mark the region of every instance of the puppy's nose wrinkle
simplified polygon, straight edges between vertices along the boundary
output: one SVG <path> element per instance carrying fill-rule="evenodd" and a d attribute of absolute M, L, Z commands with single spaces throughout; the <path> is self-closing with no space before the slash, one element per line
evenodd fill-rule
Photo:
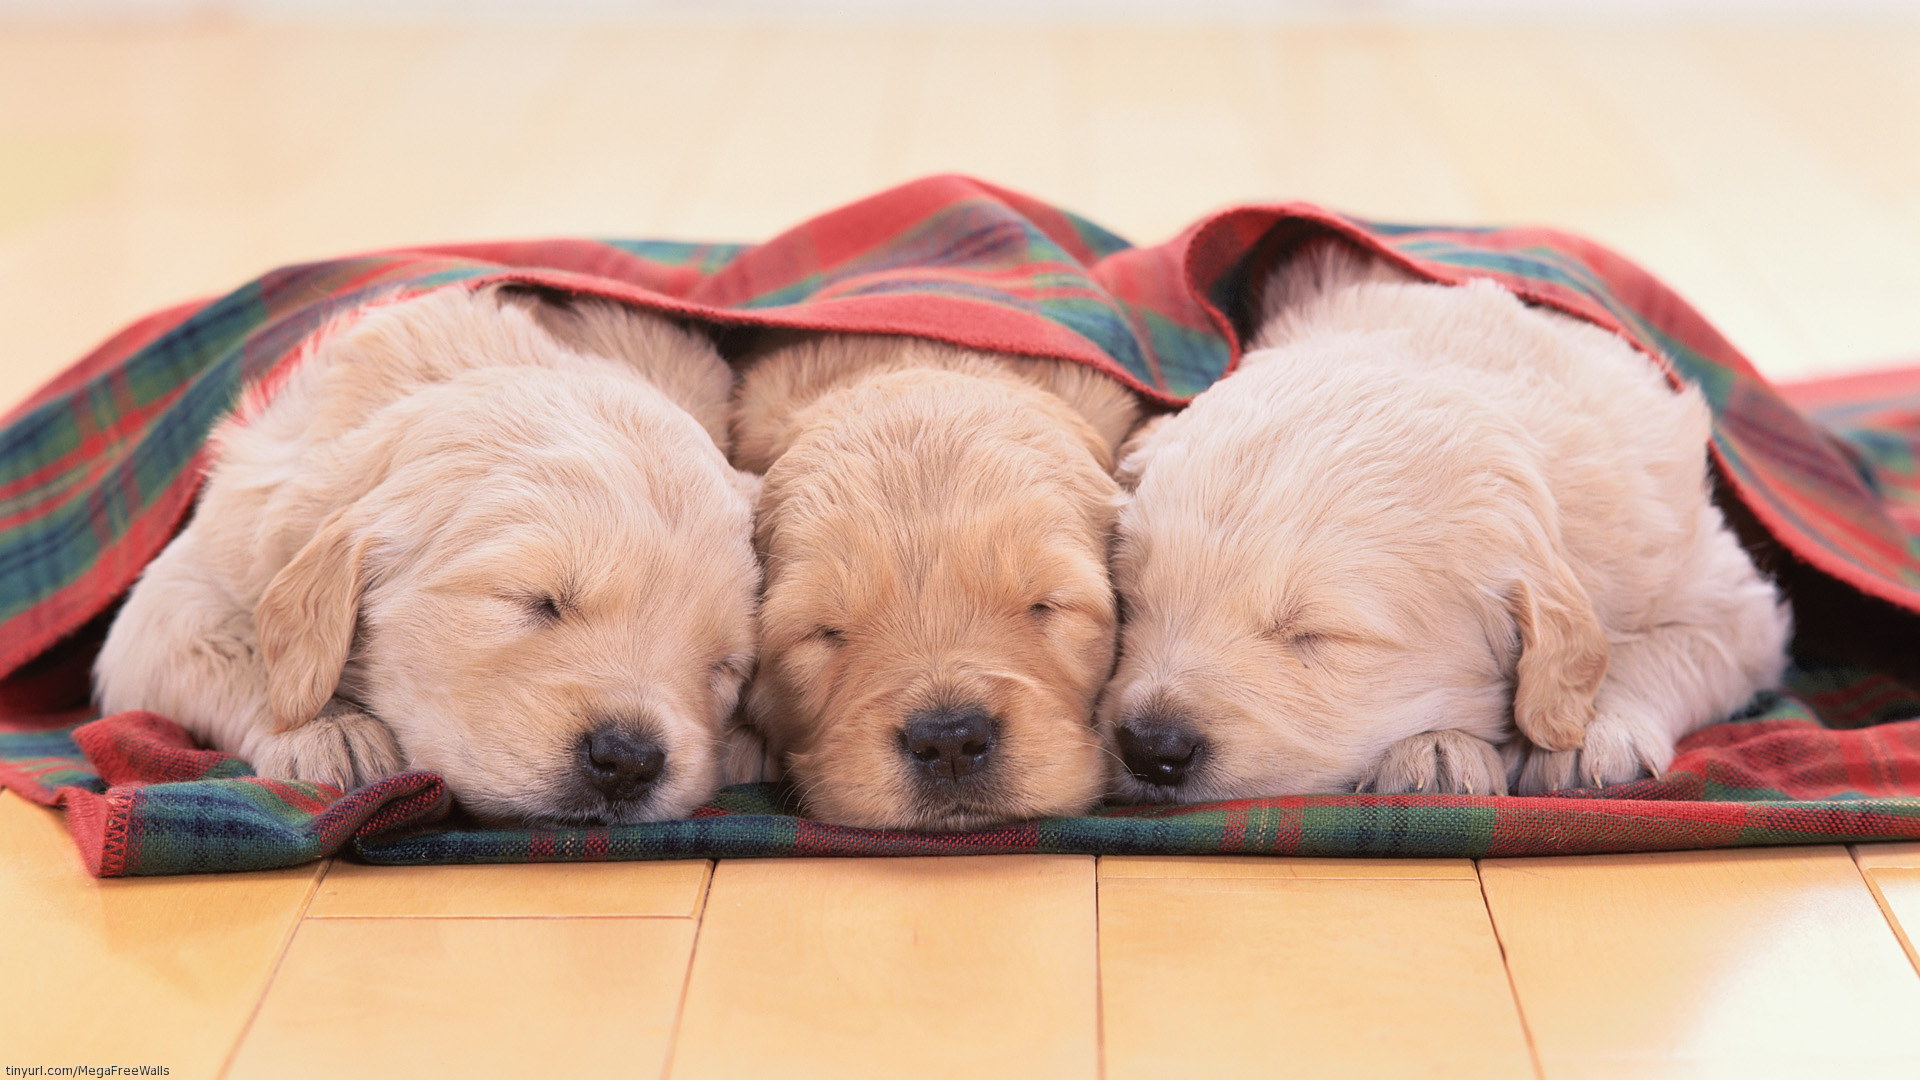
<path fill-rule="evenodd" d="M 1155 785 L 1171 787 L 1183 783 L 1204 746 L 1204 740 L 1185 727 L 1161 721 L 1140 720 L 1123 722 L 1117 731 L 1117 740 L 1123 762 L 1135 778 Z"/>
<path fill-rule="evenodd" d="M 916 765 L 928 776 L 938 780 L 957 780 L 971 775 L 984 767 L 995 743 L 997 725 L 991 714 L 979 705 L 961 705 L 922 710 L 911 715 L 902 731 L 903 748 Z"/>
<path fill-rule="evenodd" d="M 642 795 L 664 770 L 667 752 L 654 739 L 621 727 L 601 727 L 584 738 L 582 748 L 582 769 L 589 783 L 612 801 L 630 800 Z"/>

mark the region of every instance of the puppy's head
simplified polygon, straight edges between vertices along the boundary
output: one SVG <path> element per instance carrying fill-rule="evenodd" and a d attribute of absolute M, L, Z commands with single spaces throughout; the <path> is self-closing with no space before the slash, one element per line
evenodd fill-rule
<path fill-rule="evenodd" d="M 256 610 L 274 712 L 282 726 L 306 722 L 337 691 L 391 726 L 410 766 L 440 773 L 459 802 L 486 819 L 618 823 L 684 816 L 716 787 L 723 727 L 754 660 L 758 568 L 751 544 L 752 483 L 730 468 L 700 424 L 648 386 L 584 359 L 560 369 L 505 367 L 469 372 L 406 397 L 377 416 L 347 452 L 365 456 L 359 467 L 379 481 L 333 516 L 273 581 Z"/>
<path fill-rule="evenodd" d="M 1127 450 L 1119 472 L 1134 488 L 1119 517 L 1113 570 L 1127 616 L 1116 675 L 1101 704 L 1099 720 L 1120 762 L 1112 792 L 1130 801 L 1187 801 L 1351 790 L 1398 739 L 1445 727 L 1498 741 L 1516 725 L 1538 743 L 1575 746 L 1605 666 L 1605 641 L 1585 595 L 1560 553 L 1552 503 L 1523 451 L 1526 435 L 1463 392 L 1404 375 L 1402 401 L 1382 400 L 1376 371 L 1330 362 L 1316 385 L 1287 359 L 1269 359 L 1224 381 Z"/>
<path fill-rule="evenodd" d="M 782 756 L 811 813 L 830 821 L 864 826 L 957 829 L 1082 809 L 1096 797 L 1104 778 L 1090 716 L 1095 695 L 1111 667 L 1116 615 L 1104 560 L 1116 489 L 1106 470 L 1107 446 L 1058 400 L 1023 382 L 943 371 L 911 370 L 880 376 L 822 398 L 794 423 L 792 438 L 767 474 L 758 531 L 767 569 L 762 663 L 747 711 Z"/>

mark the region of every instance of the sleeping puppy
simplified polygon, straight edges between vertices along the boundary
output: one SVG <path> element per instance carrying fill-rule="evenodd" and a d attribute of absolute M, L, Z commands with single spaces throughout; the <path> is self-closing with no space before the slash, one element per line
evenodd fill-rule
<path fill-rule="evenodd" d="M 1283 266 L 1266 287 L 1264 326 L 1240 369 L 1133 439 L 1119 469 L 1132 494 L 1118 521 L 1114 573 L 1127 613 L 1119 664 L 1099 717 L 1124 764 L 1114 792 L 1129 801 L 1187 801 L 1351 790 L 1498 793 L 1617 783 L 1665 768 L 1681 735 L 1730 715 L 1781 675 L 1790 619 L 1775 589 L 1755 568 L 1708 497 L 1709 410 L 1697 390 L 1672 391 L 1654 364 L 1612 333 L 1526 304 L 1487 280 L 1454 287 L 1414 282 L 1342 245 L 1324 242 Z"/>
<path fill-rule="evenodd" d="M 766 474 L 756 532 L 766 568 L 762 660 L 744 711 L 816 817 L 857 826 L 958 829 L 1085 809 L 1105 786 L 1100 744 L 1091 722 L 1092 704 L 1112 665 L 1116 613 L 1105 558 L 1118 489 L 1109 475 L 1112 451 L 1137 417 L 1133 394 L 1111 379 L 1079 364 L 998 357 L 907 338 L 826 336 L 777 344 L 744 369 L 735 412 L 736 465 Z"/>
<path fill-rule="evenodd" d="M 589 298 L 552 304 L 517 286 L 446 290 L 367 308 L 319 337 L 267 405 L 245 405 L 216 431 L 212 467 L 191 522 L 141 576 L 112 626 L 96 665 L 97 702 L 106 710 L 148 709 L 174 719 L 215 747 L 249 758 L 261 775 L 356 786 L 408 767 L 438 772 L 462 804 L 484 819 L 619 823 L 683 816 L 716 789 L 723 728 L 754 659 L 758 565 L 750 542 L 754 480 L 730 468 L 720 448 L 731 374 L 706 340 L 651 315 Z"/>

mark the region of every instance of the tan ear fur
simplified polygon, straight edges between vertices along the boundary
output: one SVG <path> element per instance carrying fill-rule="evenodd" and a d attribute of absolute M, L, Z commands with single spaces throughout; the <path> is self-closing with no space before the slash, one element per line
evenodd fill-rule
<path fill-rule="evenodd" d="M 1571 750 L 1580 746 L 1595 710 L 1595 699 L 1609 664 L 1608 644 L 1589 597 L 1565 561 L 1557 553 L 1542 547 L 1530 578 L 1517 582 L 1508 599 L 1521 641 L 1513 706 L 1514 720 L 1521 733 L 1538 746 L 1551 751 Z"/>
<path fill-rule="evenodd" d="M 289 731 L 313 719 L 333 694 L 351 648 L 364 581 L 364 556 L 370 540 L 357 529 L 358 519 L 352 506 L 333 515 L 267 586 L 255 611 L 256 630 L 267 673 L 268 702 L 276 731 Z"/>

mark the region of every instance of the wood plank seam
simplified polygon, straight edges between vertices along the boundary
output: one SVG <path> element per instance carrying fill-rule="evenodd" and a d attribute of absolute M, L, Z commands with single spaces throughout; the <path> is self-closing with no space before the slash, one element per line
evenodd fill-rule
<path fill-rule="evenodd" d="M 307 920 L 307 913 L 319 893 L 322 883 L 334 864 L 334 859 L 327 859 L 310 882 L 306 895 L 281 941 L 272 965 L 261 985 L 245 1022 L 236 1035 L 224 1056 L 218 1075 L 224 1078 L 230 1073 L 240 1050 L 251 1032 L 268 994 L 279 975 L 293 941 Z"/>
<path fill-rule="evenodd" d="M 709 858 L 705 863 L 705 871 L 702 881 L 701 887 L 692 911 L 689 917 L 697 921 L 703 920 L 706 903 L 717 868 L 717 861 Z"/>
<path fill-rule="evenodd" d="M 680 1036 L 693 973 L 700 948 L 705 922 L 706 909 L 717 874 L 717 862 L 709 859 L 707 872 L 700 891 L 693 918 L 695 923 L 693 938 L 687 953 L 686 969 L 682 978 L 681 990 L 675 1007 L 673 1021 L 668 1033 L 667 1046 L 660 1076 L 665 1080 L 672 1075 L 680 1040 Z"/>
<path fill-rule="evenodd" d="M 1105 1018 L 1106 1002 L 1103 962 L 1103 931 L 1101 921 L 1101 904 L 1106 885 L 1100 870 L 1104 857 L 1095 858 L 1093 870 L 1094 900 L 1094 945 L 1095 1043 L 1095 1075 L 1104 1079 L 1107 1075 Z"/>
<path fill-rule="evenodd" d="M 1517 1018 L 1521 1028 L 1535 1076 L 1545 1080 L 1545 1073 L 1541 1057 L 1530 1022 L 1508 959 L 1508 950 L 1498 922 L 1486 893 L 1485 881 L 1481 871 L 1481 860 L 1473 859 L 1476 887 L 1481 897 L 1483 910 L 1487 917 L 1490 929 L 1500 953 L 1502 965 Z"/>
<path fill-rule="evenodd" d="M 1848 850 L 1856 869 L 1860 873 L 1887 923 L 1918 973 L 1920 973 L 1920 950 L 1887 900 L 1873 871 L 1861 865 L 1859 845 L 1849 845 Z"/>

